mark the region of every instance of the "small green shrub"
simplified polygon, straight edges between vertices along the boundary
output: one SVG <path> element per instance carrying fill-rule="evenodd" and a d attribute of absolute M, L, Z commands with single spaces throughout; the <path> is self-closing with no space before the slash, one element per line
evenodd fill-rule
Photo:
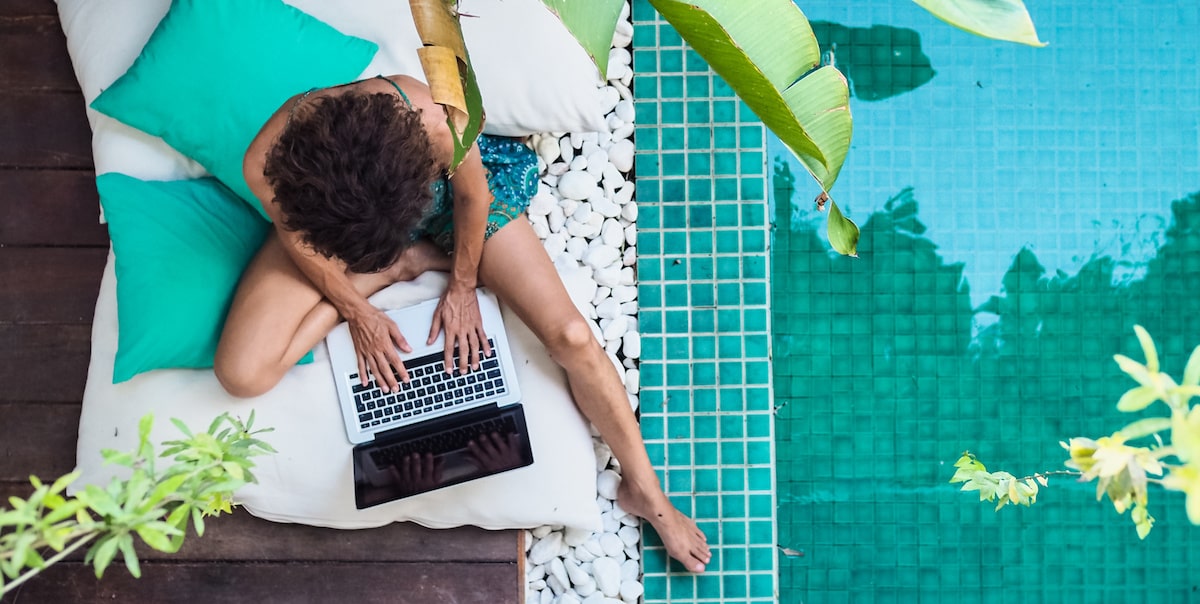
<path fill-rule="evenodd" d="M 134 577 L 140 577 L 139 561 L 134 549 L 134 534 L 154 550 L 171 553 L 180 549 L 190 521 L 198 536 L 204 533 L 204 517 L 232 512 L 232 493 L 245 484 L 255 482 L 250 458 L 275 450 L 254 436 L 271 430 L 253 430 L 253 412 L 245 423 L 224 413 L 213 421 L 206 432 L 192 433 L 180 420 L 171 420 L 185 437 L 162 443 L 165 449 L 158 457 L 148 439 L 154 418 L 149 414 L 139 421 L 139 442 L 135 452 L 102 451 L 105 462 L 130 468 L 129 479 L 113 479 L 105 489 L 91 484 L 72 497 L 64 496 L 66 488 L 79 477 L 79 472 L 68 474 L 47 485 L 35 477 L 29 478 L 35 491 L 26 499 L 11 496 L 8 508 L 0 508 L 0 597 L 40 571 L 90 543 L 84 562 L 93 565 L 98 579 L 120 552 L 126 567 Z M 156 468 L 156 457 L 172 459 L 165 469 Z M 55 552 L 50 558 L 43 557 L 47 550 Z"/>
<path fill-rule="evenodd" d="M 963 483 L 962 491 L 978 491 L 981 501 L 995 501 L 997 511 L 1009 503 L 1030 506 L 1035 502 L 1040 485 L 1045 487 L 1051 475 L 1071 475 L 1084 482 L 1097 481 L 1097 500 L 1108 497 L 1118 514 L 1128 511 L 1140 538 L 1145 539 L 1155 521 L 1149 513 L 1149 485 L 1154 484 L 1164 489 L 1184 492 L 1189 521 L 1200 526 L 1200 404 L 1192 405 L 1191 399 L 1200 395 L 1200 346 L 1195 349 L 1187 362 L 1181 383 L 1160 371 L 1157 350 L 1149 334 L 1140 326 L 1134 327 L 1147 361 L 1143 364 L 1122 355 L 1113 356 L 1121 369 L 1139 384 L 1120 397 L 1116 407 L 1123 412 L 1140 412 L 1161 401 L 1169 414 L 1139 419 L 1110 435 L 1096 439 L 1077 437 L 1061 444 L 1070 454 L 1064 465 L 1072 469 L 1019 477 L 1004 471 L 991 472 L 969 451 L 955 463 L 956 471 L 950 483 Z"/>

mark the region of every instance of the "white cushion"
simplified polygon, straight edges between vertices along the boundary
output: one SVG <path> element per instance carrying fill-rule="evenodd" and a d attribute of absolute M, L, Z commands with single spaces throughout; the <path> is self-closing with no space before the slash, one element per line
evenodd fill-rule
<path fill-rule="evenodd" d="M 117 321 L 113 259 L 111 254 L 100 289 L 93 328 L 92 354 L 80 423 L 76 470 L 83 472 L 79 484 L 104 484 L 121 469 L 102 464 L 101 449 L 132 450 L 136 445 L 138 419 L 152 411 L 156 418 L 152 439 L 155 443 L 179 437 L 169 418 L 178 418 L 195 429 L 203 429 L 218 415 L 226 411 L 244 418 L 254 409 L 258 426 L 275 428 L 264 437 L 279 453 L 256 459 L 258 484 L 245 487 L 235 497 L 250 513 L 270 520 L 349 529 L 373 527 L 396 521 L 413 521 L 436 529 L 470 524 L 490 529 L 523 528 L 554 524 L 596 531 L 600 525 L 596 501 L 595 458 L 588 426 L 573 403 L 562 372 L 527 327 L 506 309 L 504 315 L 522 391 L 535 462 L 531 466 L 363 510 L 355 510 L 350 445 L 344 430 L 325 344 L 316 346 L 314 363 L 295 367 L 271 393 L 249 400 L 233 399 L 222 390 L 211 370 L 155 370 L 115 386 L 110 380 L 117 343 Z M 447 283 L 442 273 L 428 273 L 413 282 L 391 286 L 370 299 L 380 308 L 397 308 L 438 296 Z M 587 304 L 594 285 L 578 267 L 559 268 L 577 306 Z"/>
<path fill-rule="evenodd" d="M 538 0 L 463 0 L 461 11 L 474 17 L 463 18 L 463 29 L 483 96 L 487 118 L 485 132 L 515 137 L 540 132 L 594 132 L 605 128 L 600 89 L 603 83 L 593 62 L 556 17 Z M 76 73 L 87 104 L 128 69 L 168 9 L 171 0 L 58 0 L 59 13 Z M 290 4 L 346 33 L 379 43 L 380 51 L 361 76 L 405 74 L 424 80 L 416 49 L 422 46 L 413 24 L 408 3 L 403 0 L 356 0 L 352 2 L 329 2 L 325 0 L 285 0 Z M 197 167 L 175 154 L 166 161 L 139 152 L 138 159 L 149 161 L 143 172 L 118 170 L 142 179 L 197 176 Z M 101 127 L 100 115 L 89 108 L 89 120 L 98 133 L 94 145 L 99 159 L 110 129 Z M 140 142 L 160 153 L 162 143 Z"/>

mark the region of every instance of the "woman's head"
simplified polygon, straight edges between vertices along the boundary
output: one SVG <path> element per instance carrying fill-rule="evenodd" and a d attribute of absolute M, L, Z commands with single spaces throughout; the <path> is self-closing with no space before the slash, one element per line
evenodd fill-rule
<path fill-rule="evenodd" d="M 391 265 L 412 241 L 412 234 L 432 201 L 431 185 L 439 173 L 419 113 L 402 106 L 397 96 L 387 93 L 358 93 L 351 90 L 340 94 L 321 96 L 304 101 L 267 155 L 264 174 L 285 217 L 284 226 L 295 231 L 320 254 L 342 260 L 355 273 L 377 272 Z"/>

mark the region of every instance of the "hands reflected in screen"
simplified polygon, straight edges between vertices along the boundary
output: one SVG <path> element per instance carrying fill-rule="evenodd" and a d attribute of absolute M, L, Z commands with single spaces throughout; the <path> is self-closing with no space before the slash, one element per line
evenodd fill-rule
<path fill-rule="evenodd" d="M 410 453 L 402 458 L 399 463 L 391 467 L 392 478 L 402 492 L 407 493 L 416 493 L 430 490 L 440 485 L 442 481 L 443 464 L 441 458 L 435 456 L 431 453 Z"/>
<path fill-rule="evenodd" d="M 468 443 L 468 449 L 471 457 L 480 469 L 486 471 L 496 471 L 509 469 L 520 466 L 522 462 L 519 437 L 515 432 L 504 435 L 493 432 L 478 437 Z"/>

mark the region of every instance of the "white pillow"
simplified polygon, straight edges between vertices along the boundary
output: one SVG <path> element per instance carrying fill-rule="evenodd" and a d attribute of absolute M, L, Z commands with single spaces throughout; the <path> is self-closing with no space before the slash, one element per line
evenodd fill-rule
<path fill-rule="evenodd" d="M 486 133 L 520 137 L 539 132 L 594 132 L 606 128 L 600 92 L 603 83 L 593 62 L 557 18 L 538 0 L 464 0 L 460 10 L 475 17 L 462 19 L 464 34 L 477 74 L 487 113 Z M 58 0 L 59 15 L 68 43 L 68 49 L 87 104 L 129 68 L 168 9 L 171 0 Z M 356 0 L 352 2 L 329 2 L 325 0 L 285 0 L 292 5 L 346 33 L 376 42 L 381 49 L 361 77 L 401 73 L 424 79 L 416 51 L 421 44 L 413 24 L 408 2 L 401 0 Z M 160 178 L 164 170 L 175 168 L 174 178 L 196 176 L 196 167 L 172 155 L 169 163 L 142 152 L 137 159 L 150 161 L 144 172 L 117 170 L 142 179 Z M 89 119 L 100 139 L 108 133 L 99 129 L 99 114 L 89 108 Z M 107 142 L 95 140 L 98 161 Z"/>
<path fill-rule="evenodd" d="M 115 385 L 110 382 L 118 338 L 113 258 L 111 254 L 101 285 L 93 327 L 92 353 L 80 422 L 76 469 L 83 473 L 79 484 L 104 484 L 123 469 L 102 464 L 101 449 L 132 450 L 136 445 L 137 423 L 144 414 L 154 412 L 153 443 L 179 437 L 169 418 L 179 418 L 194 429 L 203 429 L 218 415 L 227 411 L 245 418 L 253 408 L 257 425 L 275 430 L 263 436 L 279 453 L 255 459 L 258 484 L 242 488 L 236 498 L 250 513 L 271 520 L 347 529 L 374 527 L 397 521 L 413 521 L 436 529 L 469 524 L 491 529 L 526 528 L 551 524 L 594 530 L 601 528 L 596 499 L 595 458 L 588 426 L 574 405 L 562 373 L 527 327 L 506 309 L 504 317 L 522 391 L 535 462 L 531 466 L 362 510 L 355 509 L 350 444 L 344 432 L 325 344 L 317 345 L 314 363 L 295 367 L 272 392 L 251 400 L 237 400 L 224 393 L 211 370 L 156 370 Z M 370 298 L 377 307 L 394 309 L 438 296 L 446 284 L 443 273 L 428 273 L 413 282 L 395 285 Z M 577 305 L 588 304 L 595 286 L 579 267 L 559 268 Z"/>

